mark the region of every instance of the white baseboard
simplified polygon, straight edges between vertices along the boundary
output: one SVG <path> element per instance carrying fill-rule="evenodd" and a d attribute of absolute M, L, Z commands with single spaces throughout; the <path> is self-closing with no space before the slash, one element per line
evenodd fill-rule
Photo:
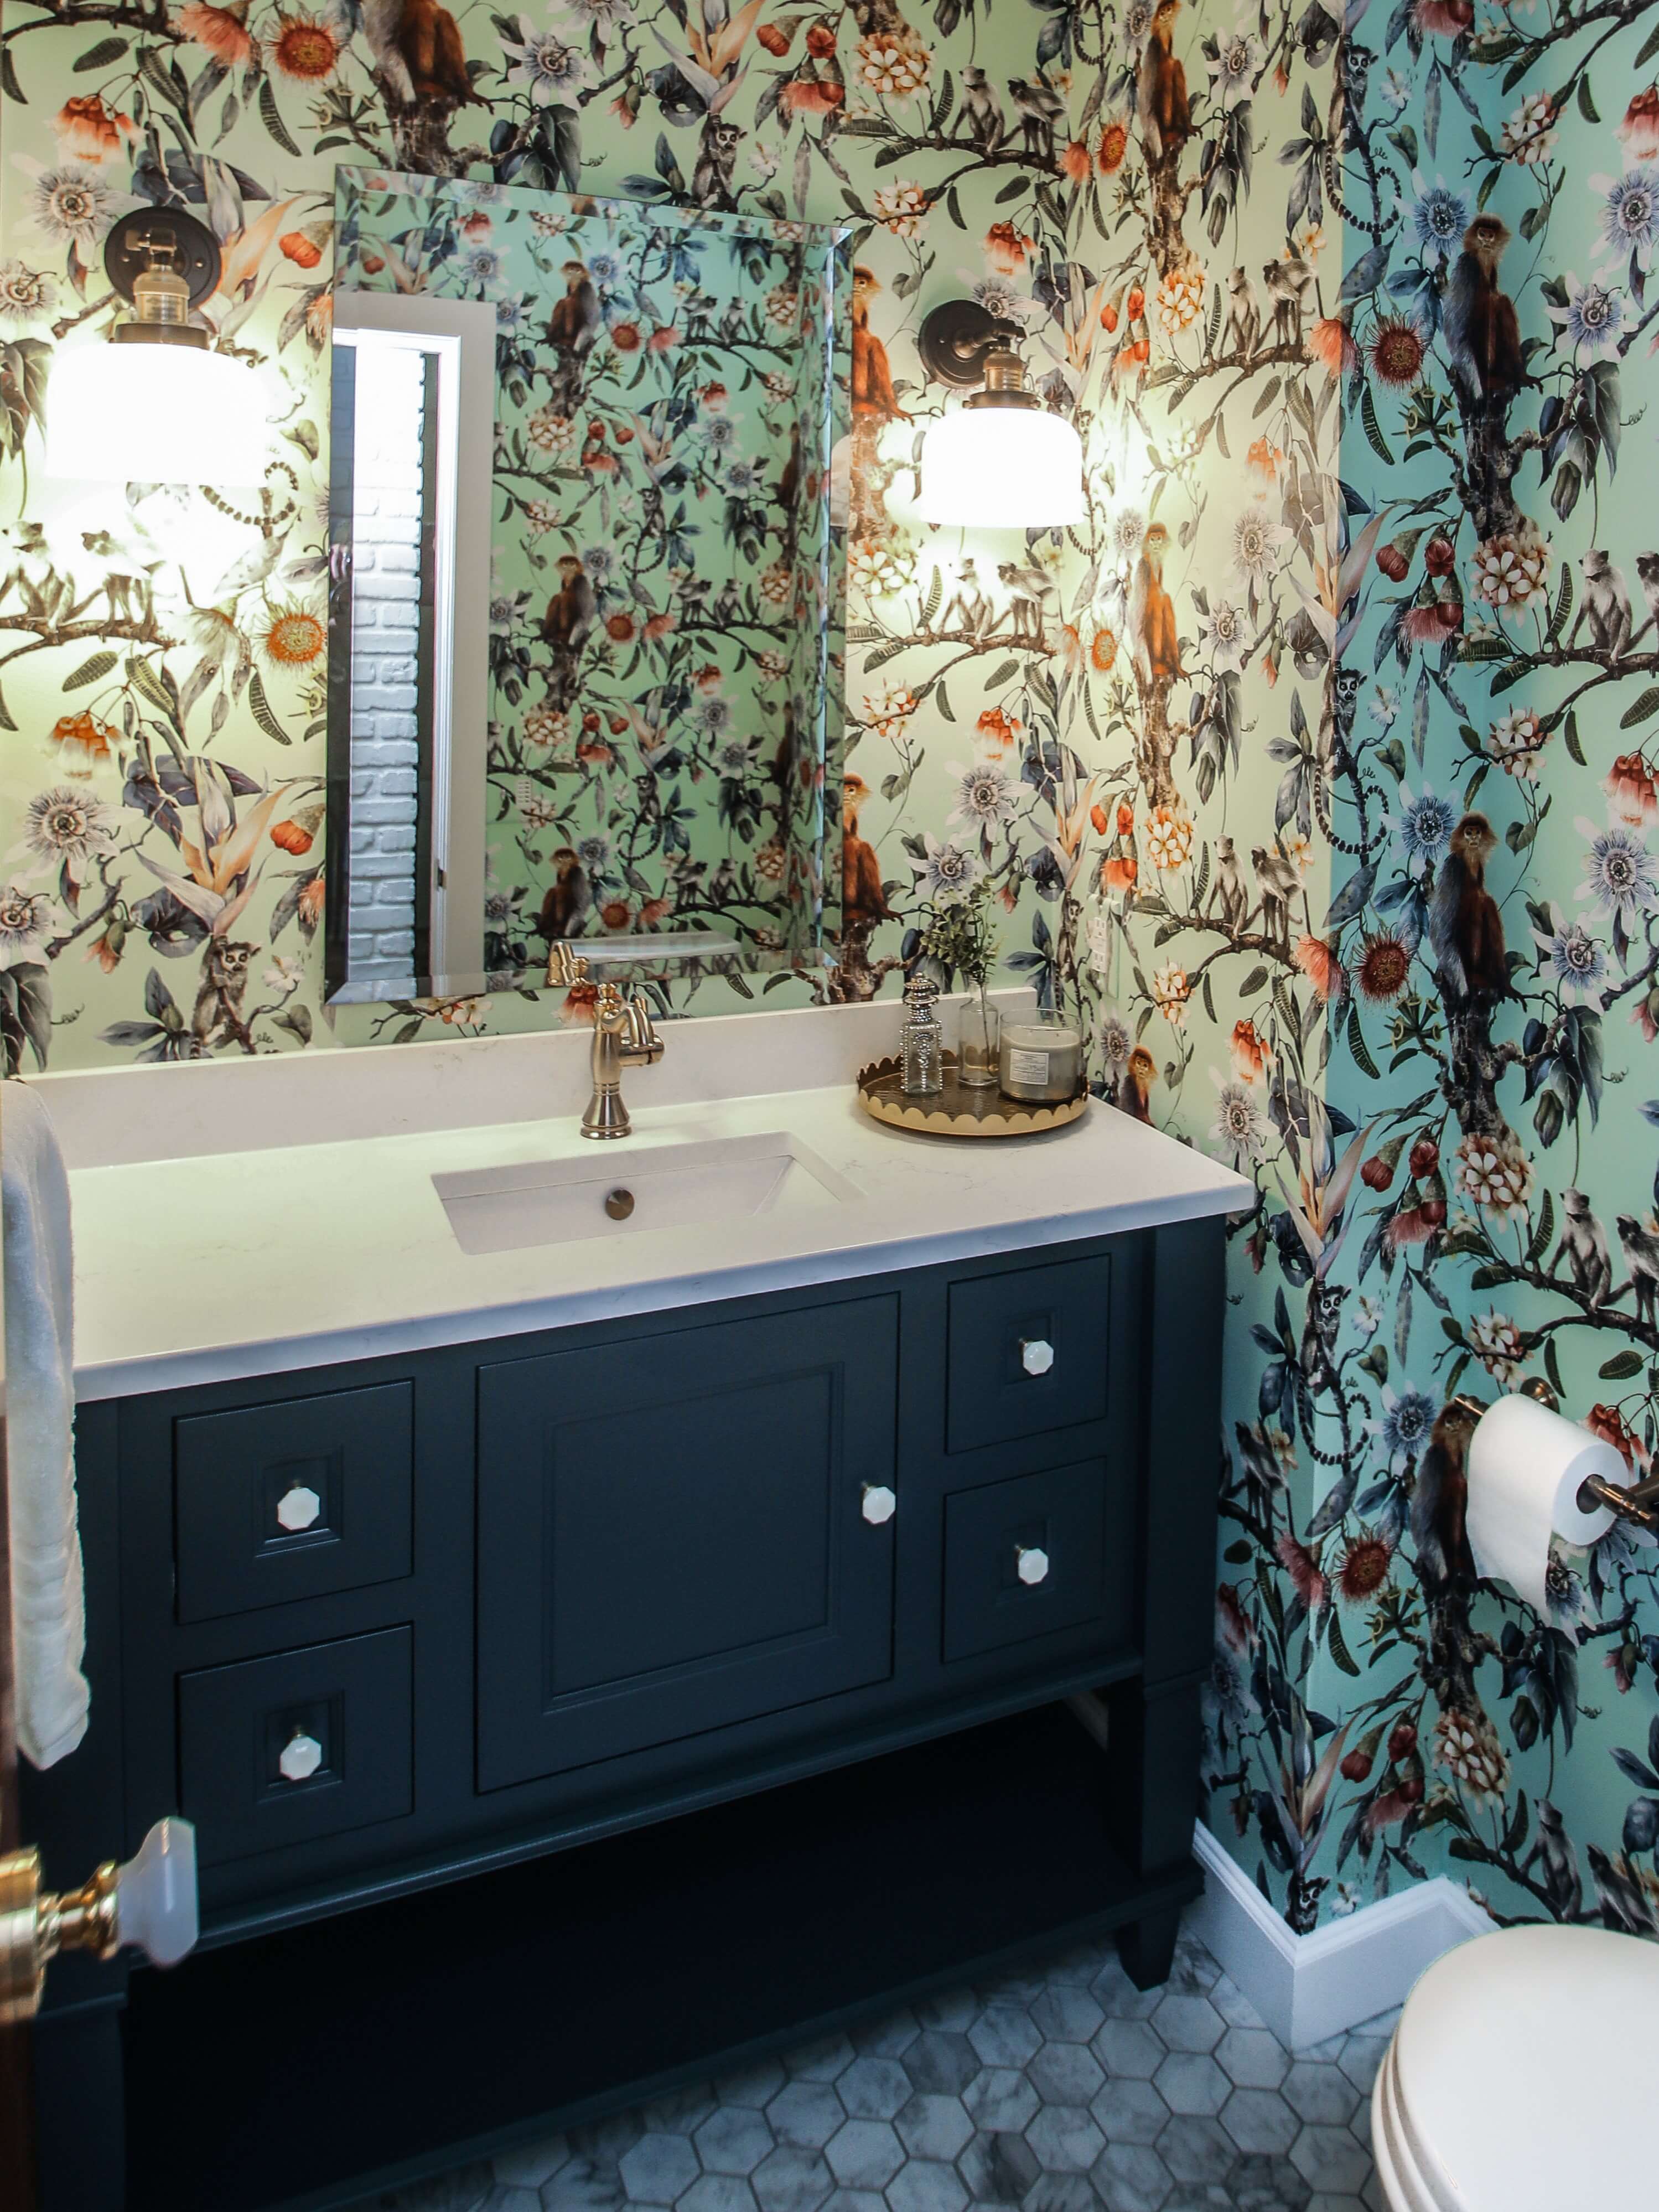
<path fill-rule="evenodd" d="M 1294 1934 L 1222 1844 L 1200 1822 L 1194 1851 L 1206 1874 L 1205 1894 L 1188 1917 L 1188 1924 L 1286 2047 L 1303 2051 L 1402 2002 L 1419 1975 L 1442 1954 L 1473 1936 L 1492 1932 L 1494 1923 L 1463 1890 L 1443 1876 L 1419 1884 L 1300 1936 Z"/>

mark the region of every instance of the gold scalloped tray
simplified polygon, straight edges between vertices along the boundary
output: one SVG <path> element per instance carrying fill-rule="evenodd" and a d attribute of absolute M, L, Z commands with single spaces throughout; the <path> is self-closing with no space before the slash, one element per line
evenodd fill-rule
<path fill-rule="evenodd" d="M 900 1089 L 901 1064 L 897 1057 L 884 1058 L 860 1070 L 856 1083 L 864 1109 L 883 1124 L 919 1134 L 975 1139 L 1030 1136 L 1073 1123 L 1086 1112 L 1091 1097 L 1085 1087 L 1067 1101 L 1039 1103 L 1017 1101 L 1004 1097 L 994 1086 L 980 1089 L 963 1085 L 957 1078 L 955 1055 L 945 1054 L 943 1090 L 929 1099 L 906 1097 Z"/>

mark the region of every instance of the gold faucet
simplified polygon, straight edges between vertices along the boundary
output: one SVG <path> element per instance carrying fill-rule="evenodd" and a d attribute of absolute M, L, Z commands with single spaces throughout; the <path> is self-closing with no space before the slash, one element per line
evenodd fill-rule
<path fill-rule="evenodd" d="M 625 1138 L 631 1133 L 631 1121 L 621 1093 L 622 1069 L 626 1066 L 649 1066 L 661 1060 L 665 1048 L 643 994 L 636 989 L 628 999 L 615 982 L 601 981 L 596 987 L 592 1053 L 592 1092 L 580 1127 L 582 1137 L 600 1140 Z M 589 963 L 572 951 L 568 942 L 557 939 L 550 950 L 546 981 L 550 988 L 589 982 Z"/>

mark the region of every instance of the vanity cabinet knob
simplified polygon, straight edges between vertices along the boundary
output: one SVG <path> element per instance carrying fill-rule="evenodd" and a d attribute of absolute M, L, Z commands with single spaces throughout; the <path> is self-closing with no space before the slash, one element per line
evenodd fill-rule
<path fill-rule="evenodd" d="M 1020 1340 L 1021 1364 L 1026 1375 L 1035 1377 L 1047 1374 L 1053 1367 L 1054 1360 L 1054 1347 L 1046 1339 Z"/>
<path fill-rule="evenodd" d="M 1018 1577 L 1023 1584 L 1032 1587 L 1040 1583 L 1048 1576 L 1050 1563 L 1047 1552 L 1040 1547 L 1016 1545 L 1015 1551 Z"/>
<path fill-rule="evenodd" d="M 317 1492 L 306 1485 L 295 1484 L 283 1495 L 276 1508 L 276 1517 L 283 1528 L 291 1533 L 301 1532 L 314 1525 L 320 1515 L 321 1501 Z"/>
<path fill-rule="evenodd" d="M 297 1783 L 309 1778 L 319 1769 L 323 1758 L 322 1747 L 316 1739 L 297 1728 L 278 1757 L 279 1771 L 285 1781 Z"/>
<path fill-rule="evenodd" d="M 864 1519 L 872 1525 L 884 1525 L 895 1516 L 896 1506 L 896 1498 L 894 1490 L 887 1486 L 866 1483 L 862 1486 L 861 1513 Z"/>

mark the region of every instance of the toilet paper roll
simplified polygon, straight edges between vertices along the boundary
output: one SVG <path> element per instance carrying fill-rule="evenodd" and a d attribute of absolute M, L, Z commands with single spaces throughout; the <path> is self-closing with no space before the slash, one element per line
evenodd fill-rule
<path fill-rule="evenodd" d="M 1513 1394 L 1499 1399 L 1483 1414 L 1474 1431 L 1468 1456 L 1468 1533 L 1477 1570 L 1484 1577 L 1507 1582 L 1540 1612 L 1545 1609 L 1547 1573 L 1553 1532 L 1578 1547 L 1594 1543 L 1608 1530 L 1615 1516 L 1605 1506 L 1586 1512 L 1577 1504 L 1578 1487 L 1593 1474 L 1620 1486 L 1630 1480 L 1625 1461 L 1613 1447 L 1528 1397 Z"/>

